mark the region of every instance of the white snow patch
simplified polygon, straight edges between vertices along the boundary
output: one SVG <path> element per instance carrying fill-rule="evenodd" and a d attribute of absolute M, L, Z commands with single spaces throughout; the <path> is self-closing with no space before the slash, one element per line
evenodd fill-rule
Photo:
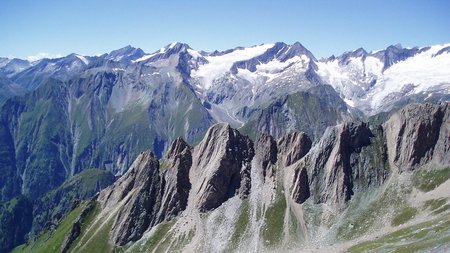
<path fill-rule="evenodd" d="M 439 86 L 441 90 L 450 87 L 450 54 L 444 53 L 433 57 L 437 52 L 450 44 L 433 46 L 428 50 L 402 61 L 395 63 L 383 72 L 384 64 L 378 58 L 371 56 L 367 56 L 364 60 L 360 57 L 350 58 L 348 64 L 340 65 L 338 59 L 330 61 L 321 61 L 316 63 L 318 67 L 317 73 L 321 76 L 324 81 L 332 85 L 346 100 L 350 106 L 369 105 L 371 111 L 375 112 L 384 106 L 387 97 L 391 97 L 395 100 L 404 95 L 428 92 L 433 88 Z"/>
<path fill-rule="evenodd" d="M 333 61 L 321 62 L 317 62 L 318 70 L 317 74 L 318 73 L 319 75 L 327 78 L 329 83 L 334 86 L 334 84 L 339 83 L 343 80 L 347 80 L 348 78 L 348 74 L 343 71 L 339 65 L 339 61 L 337 59 Z"/>
<path fill-rule="evenodd" d="M 354 102 L 353 101 L 346 98 L 343 99 L 346 104 L 352 107 L 354 107 Z"/>
<path fill-rule="evenodd" d="M 434 86 L 442 84 L 450 84 L 450 54 L 443 54 L 433 57 L 433 55 L 443 48 L 449 46 L 450 44 L 440 45 L 431 47 L 430 49 L 426 51 L 395 64 L 386 70 L 383 74 L 382 80 L 379 81 L 380 85 L 371 92 L 372 98 L 372 107 L 375 108 L 381 106 L 385 97 L 392 93 L 401 92 L 404 86 L 412 84 L 414 87 L 413 93 L 419 93 L 425 91 Z"/>
<path fill-rule="evenodd" d="M 258 72 L 273 73 L 277 73 L 284 70 L 286 68 L 292 64 L 298 63 L 302 63 L 304 65 L 309 63 L 309 59 L 306 55 L 303 55 L 299 56 L 295 56 L 291 58 L 284 62 L 282 62 L 277 59 L 275 59 L 265 64 L 261 64 L 256 67 Z"/>
<path fill-rule="evenodd" d="M 74 55 L 79 59 L 86 65 L 90 64 L 89 63 L 89 59 L 88 61 L 84 56 L 76 54 Z"/>
<path fill-rule="evenodd" d="M 173 42 L 169 45 L 169 49 L 172 49 L 177 43 L 178 42 Z"/>
<path fill-rule="evenodd" d="M 197 51 L 189 48 L 187 50 L 190 55 L 194 57 L 193 58 L 197 59 L 203 56 Z"/>
<path fill-rule="evenodd" d="M 139 62 L 147 60 L 156 55 L 156 53 L 153 54 L 145 55 L 140 58 L 137 59 L 132 61 L 133 62 Z"/>
<path fill-rule="evenodd" d="M 248 60 L 264 53 L 270 48 L 274 46 L 274 44 L 265 44 L 261 45 L 247 48 L 234 50 L 233 52 L 224 55 L 218 56 L 213 56 L 205 57 L 208 62 L 208 64 L 201 65 L 198 70 L 193 72 L 192 76 L 200 79 L 202 84 L 205 89 L 208 89 L 211 85 L 214 79 L 223 75 L 228 72 L 234 63 L 240 61 Z"/>

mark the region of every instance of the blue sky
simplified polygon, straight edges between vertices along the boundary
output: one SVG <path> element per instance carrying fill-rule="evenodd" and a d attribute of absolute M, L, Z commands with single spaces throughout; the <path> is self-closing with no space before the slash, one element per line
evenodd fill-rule
<path fill-rule="evenodd" d="M 357 0 L 328 1 L 322 0 L 309 1 L 265 0 L 193 1 L 83 0 L 62 1 L 40 0 L 1 0 L 0 5 L 0 56 L 11 56 L 24 58 L 41 52 L 66 55 L 73 52 L 89 55 L 103 53 L 129 45 L 142 48 L 145 52 L 153 52 L 165 45 L 175 41 L 185 42 L 195 49 L 209 51 L 280 41 L 288 43 L 299 41 L 318 57 L 328 56 L 361 47 L 371 50 L 377 50 L 398 43 L 408 47 L 446 43 L 450 42 L 450 1 L 444 0 L 375 1 Z"/>

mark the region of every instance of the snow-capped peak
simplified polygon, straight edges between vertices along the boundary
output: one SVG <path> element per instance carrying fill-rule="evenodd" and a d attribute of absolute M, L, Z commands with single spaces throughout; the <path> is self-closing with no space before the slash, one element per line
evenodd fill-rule
<path fill-rule="evenodd" d="M 208 63 L 199 66 L 198 70 L 194 71 L 192 74 L 192 76 L 200 79 L 200 82 L 204 89 L 208 89 L 212 85 L 213 80 L 229 71 L 233 65 L 233 64 L 237 62 L 251 59 L 262 54 L 275 45 L 273 44 L 264 44 L 245 48 L 238 48 L 232 51 L 227 52 L 227 53 L 214 56 L 206 56 L 205 58 Z"/>
<path fill-rule="evenodd" d="M 11 60 L 8 58 L 0 58 L 0 67 L 2 67 L 8 64 Z"/>
<path fill-rule="evenodd" d="M 368 113 L 375 113 L 383 110 L 405 96 L 436 91 L 450 92 L 450 44 L 421 48 L 404 48 L 398 45 L 389 47 L 369 54 L 356 50 L 342 55 L 338 57 L 317 62 L 319 76 L 327 83 L 331 84 L 335 89 L 348 104 L 359 108 Z"/>
<path fill-rule="evenodd" d="M 84 56 L 77 54 L 74 55 L 79 59 L 86 65 L 90 64 L 89 63 L 89 60 Z"/>
<path fill-rule="evenodd" d="M 194 58 L 202 57 L 201 56 L 201 54 L 195 50 L 192 49 L 188 44 L 179 42 L 174 42 L 170 44 L 153 53 L 149 54 L 145 54 L 141 57 L 133 61 L 134 62 L 139 62 L 146 61 L 150 59 L 156 60 L 163 59 L 170 57 L 172 55 L 177 54 L 183 52 L 188 52 Z"/>
<path fill-rule="evenodd" d="M 107 60 L 117 61 L 116 62 L 124 60 L 128 61 L 132 61 L 140 58 L 144 56 L 145 52 L 141 49 L 139 48 L 135 48 L 129 45 L 127 46 L 117 50 L 111 51 L 106 57 Z"/>

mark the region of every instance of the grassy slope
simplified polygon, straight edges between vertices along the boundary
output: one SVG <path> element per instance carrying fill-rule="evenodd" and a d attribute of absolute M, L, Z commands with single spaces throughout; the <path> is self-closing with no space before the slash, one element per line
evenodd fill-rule
<path fill-rule="evenodd" d="M 445 247 L 450 244 L 450 206 L 448 198 L 434 198 L 421 202 L 414 200 L 416 207 L 410 207 L 404 199 L 410 196 L 406 193 L 401 199 L 397 199 L 388 187 L 387 191 L 388 195 L 384 195 L 371 205 L 365 212 L 361 212 L 361 220 L 364 224 L 373 225 L 374 217 L 379 220 L 384 221 L 389 217 L 386 205 L 394 209 L 390 218 L 390 225 L 394 228 L 398 226 L 403 225 L 393 232 L 390 232 L 374 240 L 360 242 L 348 249 L 348 252 L 406 252 L 427 251 L 434 248 Z M 422 192 L 426 193 L 438 187 L 450 178 L 450 168 L 440 169 L 421 168 L 415 171 L 411 176 L 412 186 Z M 357 228 L 352 230 L 352 233 L 343 234 L 347 239 L 356 238 L 362 235 L 368 230 L 369 226 L 361 226 L 366 230 L 360 230 L 358 218 L 353 221 Z M 419 223 L 407 223 L 418 216 L 422 216 Z M 392 198 L 390 202 L 383 201 L 387 197 Z M 445 251 L 444 248 L 437 251 Z M 448 246 L 446 250 L 450 249 Z"/>
<path fill-rule="evenodd" d="M 16 253 L 25 252 L 43 253 L 52 252 L 59 252 L 66 236 L 70 231 L 74 223 L 81 213 L 84 207 L 86 207 L 86 203 L 82 203 L 65 217 L 60 224 L 56 229 L 52 231 L 48 231 L 39 236 L 36 241 L 32 242 L 16 247 L 12 252 Z"/>

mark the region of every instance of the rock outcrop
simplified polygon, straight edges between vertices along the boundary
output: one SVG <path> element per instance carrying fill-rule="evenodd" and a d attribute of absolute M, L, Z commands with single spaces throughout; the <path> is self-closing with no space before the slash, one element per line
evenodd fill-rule
<path fill-rule="evenodd" d="M 391 116 L 389 120 L 383 125 L 386 133 L 387 145 L 389 153 L 389 162 L 401 171 L 412 169 L 431 161 L 441 165 L 450 163 L 450 107 L 448 103 L 439 105 L 427 104 L 410 104 Z"/>
<path fill-rule="evenodd" d="M 256 152 L 255 157 L 256 162 L 259 163 L 258 167 L 262 168 L 262 177 L 264 181 L 266 177 L 273 177 L 275 171 L 275 165 L 277 161 L 278 149 L 276 142 L 272 136 L 266 134 L 262 134 L 258 140 L 256 144 L 256 149 L 255 147 Z"/>
<path fill-rule="evenodd" d="M 143 233 L 153 226 L 163 221 L 172 219 L 187 208 L 190 197 L 193 199 L 195 207 L 202 212 L 216 208 L 229 198 L 238 195 L 245 198 L 249 193 L 251 185 L 250 178 L 250 164 L 254 154 L 253 144 L 251 140 L 226 124 L 218 124 L 210 128 L 202 142 L 194 150 L 180 137 L 173 142 L 164 158 L 160 163 L 154 154 L 148 151 L 141 153 L 127 172 L 114 184 L 101 192 L 98 197 L 104 216 L 117 212 L 110 235 L 112 242 L 117 245 L 123 245 L 131 241 L 135 241 L 142 237 Z M 274 153 L 276 159 L 276 145 Z"/>
<path fill-rule="evenodd" d="M 254 150 L 252 141 L 247 137 L 240 134 L 237 130 L 233 129 L 228 124 L 220 123 L 211 127 L 202 141 L 194 148 L 193 163 L 190 173 L 190 180 L 192 184 L 192 189 L 191 194 L 196 207 L 203 212 L 216 208 L 229 198 L 238 194 L 244 197 L 247 195 L 250 189 L 250 163 L 254 155 Z"/>
<path fill-rule="evenodd" d="M 311 148 L 312 142 L 310 138 L 306 134 L 302 132 L 294 132 L 280 138 L 278 142 L 279 151 L 285 156 L 283 162 L 284 166 L 288 166 L 294 163 L 306 155 Z"/>
<path fill-rule="evenodd" d="M 310 192 L 308 176 L 306 167 L 301 169 L 301 170 L 297 169 L 295 172 L 295 176 L 294 177 L 296 181 L 294 183 L 294 188 L 292 196 L 295 202 L 301 204 L 307 200 L 310 196 Z"/>
<path fill-rule="evenodd" d="M 191 184 L 189 180 L 189 173 L 192 163 L 191 147 L 181 138 L 177 138 L 172 144 L 163 160 L 161 168 L 157 157 L 149 151 L 144 152 L 139 155 L 127 172 L 115 183 L 100 193 L 98 199 L 105 215 L 108 215 L 117 211 L 117 215 L 114 221 L 110 235 L 113 242 L 118 245 L 123 245 L 131 241 L 135 241 L 142 237 L 143 233 L 148 229 L 162 221 L 169 220 L 177 215 L 186 208 Z"/>
<path fill-rule="evenodd" d="M 181 138 L 177 138 L 170 147 L 163 161 L 162 170 L 164 170 L 162 178 L 162 195 L 161 208 L 158 214 L 160 220 L 167 220 L 174 217 L 186 208 L 188 201 L 189 192 L 191 188 L 191 184 L 189 180 L 189 172 L 192 165 L 192 158 L 191 147 Z"/>
<path fill-rule="evenodd" d="M 117 208 L 119 209 L 110 234 L 112 241 L 118 245 L 123 245 L 130 241 L 134 241 L 142 237 L 143 233 L 151 226 L 158 222 L 158 218 L 157 214 L 160 208 L 161 198 L 161 179 L 159 175 L 159 161 L 153 153 L 146 151 L 139 155 L 125 175 L 120 178 L 117 182 L 100 193 L 98 199 L 104 211 L 111 212 Z"/>
<path fill-rule="evenodd" d="M 371 129 L 364 123 L 345 123 L 328 129 L 318 144 L 296 165 L 292 197 L 298 203 L 302 203 L 311 195 L 316 203 L 325 203 L 339 209 L 345 208 L 347 202 L 353 194 L 355 189 L 366 188 L 370 185 L 374 184 L 381 183 L 388 173 L 382 160 L 377 157 L 383 154 L 384 150 L 382 145 L 371 145 L 374 136 Z M 364 171 L 371 171 L 366 175 Z"/>
<path fill-rule="evenodd" d="M 410 170 L 431 162 L 441 167 L 450 165 L 450 113 L 449 104 L 434 105 L 430 104 L 411 104 L 392 115 L 383 125 L 371 127 L 365 123 L 346 123 L 328 129 L 320 141 L 296 166 L 292 197 L 298 203 L 303 203 L 310 194 L 316 203 L 326 203 L 339 209 L 345 208 L 347 202 L 355 191 L 364 191 L 371 187 L 380 186 L 392 172 L 391 168 L 398 168 L 399 172 Z M 308 181 L 309 188 L 305 185 Z M 288 159 L 285 164 L 289 164 Z"/>
<path fill-rule="evenodd" d="M 182 138 L 176 139 L 169 148 L 166 155 L 160 162 L 150 151 L 141 153 L 125 175 L 114 184 L 101 192 L 98 197 L 104 217 L 112 214 L 114 220 L 110 234 L 111 241 L 117 245 L 123 245 L 141 238 L 143 234 L 157 224 L 174 218 L 186 210 L 186 217 L 192 214 L 197 215 L 217 208 L 232 197 L 246 198 L 250 193 L 252 186 L 261 191 L 274 190 L 279 187 L 289 190 L 293 202 L 301 204 L 310 199 L 315 203 L 324 203 L 332 210 L 343 211 L 354 193 L 367 191 L 381 186 L 392 173 L 391 163 L 405 170 L 431 161 L 445 166 L 449 164 L 449 114 L 448 105 L 411 105 L 393 115 L 385 124 L 372 126 L 367 123 L 344 123 L 327 129 L 324 135 L 313 147 L 310 138 L 304 133 L 292 133 L 280 138 L 277 143 L 271 135 L 262 134 L 255 144 L 246 136 L 242 135 L 228 124 L 220 123 L 211 127 L 202 141 L 192 149 Z M 276 180 L 279 171 L 283 172 L 280 180 Z M 79 232 L 75 226 L 72 236 Z M 268 187 L 260 188 L 261 184 Z"/>

